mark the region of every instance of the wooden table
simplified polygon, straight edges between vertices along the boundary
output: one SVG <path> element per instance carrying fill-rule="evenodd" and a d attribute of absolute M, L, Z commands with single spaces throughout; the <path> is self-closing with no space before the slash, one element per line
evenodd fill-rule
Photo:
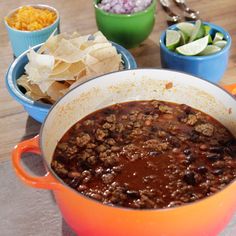
<path fill-rule="evenodd" d="M 51 193 L 47 191 L 31 189 L 22 184 L 15 176 L 10 163 L 11 151 L 14 146 L 22 140 L 34 136 L 39 132 L 40 124 L 30 118 L 20 105 L 10 97 L 6 89 L 4 79 L 5 74 L 9 65 L 13 59 L 12 52 L 5 28 L 1 19 L 0 28 L 0 114 L 0 187 L 1 192 L 0 197 L 0 235 L 6 236 L 17 235 L 74 235 L 62 219 L 57 208 Z M 236 57 L 236 22 L 235 18 L 236 4 L 236 0 L 189 0 L 188 3 L 191 7 L 200 11 L 203 20 L 212 22 L 225 28 L 231 34 L 233 42 L 231 49 L 231 53 L 228 68 L 221 82 L 227 84 L 236 82 L 236 71 L 235 67 Z M 44 0 L 44 3 L 51 5 L 58 9 L 61 15 L 61 30 L 69 32 L 77 31 L 84 34 L 97 31 L 92 2 L 93 1 L 81 0 L 76 1 L 72 0 L 63 1 L 53 0 Z M 158 40 L 161 32 L 167 27 L 166 20 L 166 16 L 158 3 L 156 21 L 154 29 L 149 38 L 137 48 L 130 50 L 137 61 L 139 67 L 160 67 L 160 64 Z M 25 0 L 9 0 L 0 2 L 0 15 L 2 20 L 8 11 L 19 6 L 29 3 Z M 23 162 L 36 174 L 43 173 L 42 164 L 39 157 L 36 161 L 30 159 Z M 236 235 L 235 218 L 227 228 L 222 235 L 232 236 Z M 173 4 L 173 8 L 178 14 L 180 12 Z M 38 3 L 38 1 L 32 0 L 30 3 Z"/>

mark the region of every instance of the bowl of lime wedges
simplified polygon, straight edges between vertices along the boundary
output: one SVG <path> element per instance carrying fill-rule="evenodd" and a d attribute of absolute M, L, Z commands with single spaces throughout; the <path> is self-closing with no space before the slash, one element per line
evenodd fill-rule
<path fill-rule="evenodd" d="M 179 71 L 185 72 L 209 81 L 211 82 L 218 83 L 223 76 L 228 64 L 229 53 L 231 45 L 231 38 L 228 32 L 221 27 L 207 22 L 202 22 L 200 19 L 195 22 L 182 22 L 171 26 L 163 32 L 160 38 L 160 54 L 162 67 Z"/>

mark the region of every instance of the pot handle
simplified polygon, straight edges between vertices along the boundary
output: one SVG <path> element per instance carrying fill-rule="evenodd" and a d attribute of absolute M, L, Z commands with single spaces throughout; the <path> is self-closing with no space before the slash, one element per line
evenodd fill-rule
<path fill-rule="evenodd" d="M 223 85 L 224 90 L 225 89 L 233 95 L 236 95 L 236 84 L 231 84 L 229 85 Z"/>
<path fill-rule="evenodd" d="M 46 189 L 57 190 L 61 187 L 60 183 L 56 181 L 54 177 L 48 172 L 43 176 L 42 177 L 38 177 L 30 175 L 23 167 L 21 163 L 22 154 L 27 152 L 31 152 L 36 154 L 40 154 L 39 141 L 39 140 L 38 136 L 37 136 L 33 138 L 22 142 L 15 146 L 12 153 L 12 160 L 13 166 L 19 178 L 25 183 L 32 187 Z"/>

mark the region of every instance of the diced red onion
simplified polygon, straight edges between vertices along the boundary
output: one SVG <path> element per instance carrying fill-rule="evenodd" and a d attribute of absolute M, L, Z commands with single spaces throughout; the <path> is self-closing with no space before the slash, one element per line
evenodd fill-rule
<path fill-rule="evenodd" d="M 102 0 L 100 4 L 98 4 L 99 7 L 105 11 L 118 14 L 130 14 L 144 10 L 151 4 L 152 0 Z"/>

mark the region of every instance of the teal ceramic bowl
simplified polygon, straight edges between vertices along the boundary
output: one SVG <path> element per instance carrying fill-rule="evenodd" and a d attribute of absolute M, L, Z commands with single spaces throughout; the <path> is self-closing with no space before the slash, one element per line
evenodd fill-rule
<path fill-rule="evenodd" d="M 23 53 L 25 51 L 29 49 L 29 48 L 42 43 L 46 41 L 52 33 L 57 34 L 58 34 L 60 30 L 59 27 L 60 19 L 58 11 L 54 8 L 50 6 L 40 4 L 36 4 L 34 5 L 26 5 L 28 6 L 32 6 L 36 8 L 45 8 L 55 12 L 57 15 L 57 17 L 54 23 L 40 30 L 30 31 L 23 31 L 15 29 L 9 26 L 5 19 L 4 21 L 5 25 L 8 32 L 8 34 L 11 44 L 14 56 L 17 57 Z M 22 7 L 15 9 L 9 13 L 6 17 L 8 17 L 15 13 L 15 12 Z"/>
<path fill-rule="evenodd" d="M 132 14 L 116 14 L 107 12 L 99 8 L 98 5 L 101 0 L 94 0 L 94 4 L 96 20 L 98 28 L 108 39 L 121 45 L 127 48 L 132 48 L 138 46 L 142 42 L 149 36 L 152 31 L 155 22 L 156 8 L 157 1 L 153 0 L 150 6 L 143 11 Z"/>
<path fill-rule="evenodd" d="M 227 67 L 231 44 L 231 36 L 226 30 L 221 27 L 211 23 L 207 22 L 202 23 L 211 27 L 210 33 L 213 38 L 216 32 L 224 34 L 224 38 L 227 42 L 226 46 L 220 51 L 216 53 L 210 55 L 204 56 L 185 56 L 169 50 L 165 45 L 166 31 L 161 34 L 160 41 L 160 49 L 161 63 L 163 68 L 171 69 L 187 73 L 199 77 L 203 79 L 214 83 L 218 83 L 222 78 Z M 171 25 L 168 29 L 176 30 L 177 29 L 176 25 Z"/>
<path fill-rule="evenodd" d="M 8 91 L 13 98 L 22 105 L 26 111 L 29 115 L 30 116 L 39 122 L 42 123 L 47 115 L 52 106 L 48 104 L 40 102 L 34 101 L 30 98 L 25 95 L 17 84 L 17 80 L 24 72 L 24 68 L 25 66 L 28 62 L 27 53 L 30 51 L 26 51 L 18 57 L 10 66 L 6 75 L 5 80 Z M 116 49 L 119 54 L 121 54 L 123 65 L 124 70 L 134 69 L 138 67 L 134 59 L 130 52 L 121 46 L 115 43 L 112 43 L 113 45 Z M 43 44 L 33 47 L 33 48 L 36 52 L 40 47 Z"/>

